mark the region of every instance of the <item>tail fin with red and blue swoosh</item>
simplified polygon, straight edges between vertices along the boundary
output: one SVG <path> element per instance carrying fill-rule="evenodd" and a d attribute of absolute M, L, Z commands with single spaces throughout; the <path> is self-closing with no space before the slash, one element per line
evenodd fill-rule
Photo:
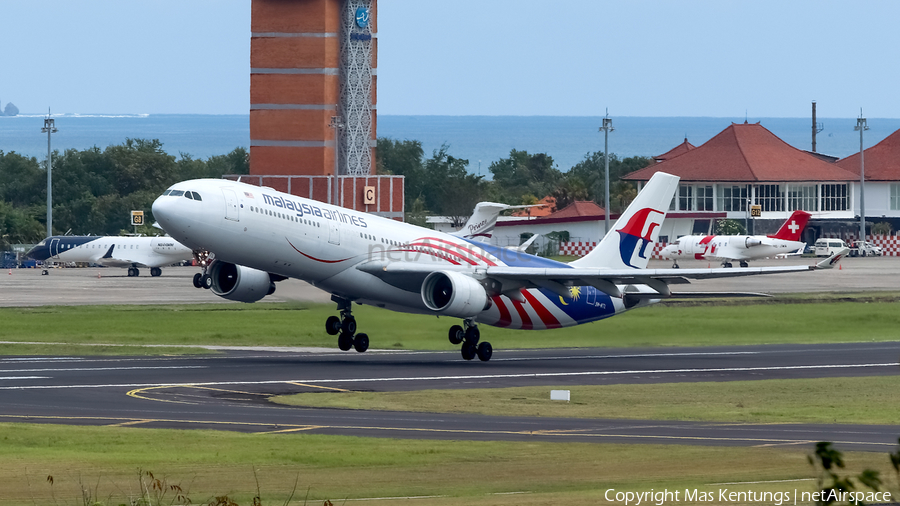
<path fill-rule="evenodd" d="M 608 268 L 620 269 L 629 268 L 642 269 L 646 268 L 666 213 L 678 187 L 679 177 L 658 171 L 652 177 L 594 250 L 581 259 L 571 262 L 572 266 L 583 267 Z"/>

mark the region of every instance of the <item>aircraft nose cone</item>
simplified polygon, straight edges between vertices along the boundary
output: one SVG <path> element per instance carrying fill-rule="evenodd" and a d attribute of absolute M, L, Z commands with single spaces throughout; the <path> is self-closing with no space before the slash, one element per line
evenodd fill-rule
<path fill-rule="evenodd" d="M 165 230 L 170 223 L 174 215 L 173 210 L 173 200 L 164 196 L 159 196 L 153 203 L 151 208 L 152 210 L 153 217 Z"/>

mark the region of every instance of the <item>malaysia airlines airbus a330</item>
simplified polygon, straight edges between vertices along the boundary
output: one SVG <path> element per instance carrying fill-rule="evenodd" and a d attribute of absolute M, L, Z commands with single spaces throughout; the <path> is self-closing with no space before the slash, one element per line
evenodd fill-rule
<path fill-rule="evenodd" d="M 839 257 L 832 257 L 812 266 L 791 266 L 743 269 L 646 269 L 667 207 L 678 185 L 679 177 L 657 172 L 619 219 L 616 226 L 589 255 L 567 264 L 388 219 L 230 180 L 199 179 L 175 184 L 153 203 L 153 215 L 164 230 L 203 259 L 211 255 L 199 282 L 226 299 L 254 303 L 274 291 L 275 282 L 289 277 L 301 279 L 331 293 L 341 317 L 329 316 L 324 330 L 338 336 L 339 349 L 365 351 L 369 345 L 368 335 L 359 332 L 350 308 L 353 302 L 403 312 L 460 318 L 463 324 L 450 327 L 448 340 L 461 346 L 463 359 L 491 359 L 492 345 L 480 339 L 479 323 L 506 328 L 539 330 L 572 326 L 599 320 L 669 297 L 688 294 L 672 294 L 668 285 L 695 279 L 807 271 L 833 266 Z M 181 198 L 185 192 L 200 193 L 202 200 Z"/>

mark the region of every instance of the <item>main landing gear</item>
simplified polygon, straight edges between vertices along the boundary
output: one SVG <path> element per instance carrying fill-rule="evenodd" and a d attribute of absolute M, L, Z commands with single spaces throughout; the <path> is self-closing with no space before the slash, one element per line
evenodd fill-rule
<path fill-rule="evenodd" d="M 725 268 L 732 268 L 733 266 L 731 262 L 723 262 L 722 265 Z M 739 263 L 740 267 L 745 268 L 746 268 L 750 265 L 745 261 L 740 261 Z"/>
<path fill-rule="evenodd" d="M 366 351 L 369 346 L 369 339 L 366 333 L 356 334 L 357 326 L 355 319 L 351 313 L 351 301 L 336 297 L 331 298 L 337 303 L 341 316 L 330 316 L 326 321 L 326 332 L 330 335 L 339 335 L 338 340 L 338 346 L 343 351 L 347 351 L 352 348 L 361 353 Z"/>
<path fill-rule="evenodd" d="M 136 267 L 129 267 L 127 272 L 127 276 L 130 277 L 138 277 L 140 273 L 139 269 Z"/>
<path fill-rule="evenodd" d="M 487 341 L 479 343 L 480 335 L 480 331 L 472 319 L 466 319 L 463 323 L 465 327 L 457 325 L 452 326 L 449 331 L 449 341 L 454 345 L 462 343 L 461 352 L 463 359 L 468 360 L 472 360 L 477 355 L 480 361 L 490 361 L 492 354 L 492 345 Z"/>

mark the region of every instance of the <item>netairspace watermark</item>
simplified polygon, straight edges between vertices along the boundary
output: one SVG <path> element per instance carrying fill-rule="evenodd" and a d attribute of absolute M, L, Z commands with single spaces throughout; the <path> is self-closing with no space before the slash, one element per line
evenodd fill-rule
<path fill-rule="evenodd" d="M 751 503 L 770 504 L 776 506 L 814 503 L 820 501 L 829 501 L 854 504 L 867 503 L 887 503 L 892 501 L 891 492 L 843 492 L 832 490 L 814 492 L 793 490 L 781 491 L 760 491 L 746 490 L 736 491 L 725 488 L 706 490 L 696 489 L 671 490 L 667 489 L 660 491 L 652 489 L 648 491 L 619 491 L 615 489 L 606 489 L 604 497 L 607 502 L 631 506 L 651 505 L 661 506 L 683 502 L 708 502 L 718 504 L 737 503 Z"/>

